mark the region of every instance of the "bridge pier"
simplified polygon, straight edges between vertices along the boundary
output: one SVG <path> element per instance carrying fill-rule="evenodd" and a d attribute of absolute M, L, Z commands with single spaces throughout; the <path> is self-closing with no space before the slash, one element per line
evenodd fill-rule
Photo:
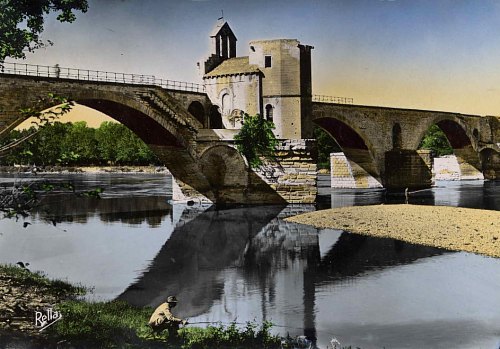
<path fill-rule="evenodd" d="M 385 173 L 382 174 L 383 186 L 388 189 L 402 189 L 407 188 L 412 189 L 427 188 L 431 186 L 432 182 L 432 176 L 431 167 L 432 161 L 429 151 L 420 151 L 404 149 L 397 149 L 385 152 Z"/>
<path fill-rule="evenodd" d="M 500 153 L 495 151 L 492 149 L 486 149 L 481 152 L 482 171 L 485 179 L 496 180 L 500 179 Z"/>
<path fill-rule="evenodd" d="M 211 192 L 214 197 L 208 197 L 197 191 L 195 187 L 185 182 L 182 177 L 175 177 L 173 187 L 173 201 L 180 201 L 213 202 L 221 204 L 275 204 L 298 203 L 315 203 L 317 193 L 317 167 L 316 163 L 317 153 L 315 140 L 282 140 L 277 148 L 275 156 L 272 160 L 264 160 L 264 165 L 255 171 L 246 166 L 242 167 L 234 161 L 229 164 L 214 163 L 216 154 L 222 155 L 227 160 L 230 153 L 242 159 L 229 144 L 223 145 L 208 145 L 208 150 L 204 151 L 201 163 L 205 162 L 206 166 L 202 166 L 203 174 L 211 184 Z"/>
<path fill-rule="evenodd" d="M 478 155 L 471 146 L 460 149 L 454 149 L 454 153 L 456 156 L 460 171 L 460 177 L 462 180 L 473 179 L 480 179 L 484 178 L 481 170 L 482 166 Z"/>

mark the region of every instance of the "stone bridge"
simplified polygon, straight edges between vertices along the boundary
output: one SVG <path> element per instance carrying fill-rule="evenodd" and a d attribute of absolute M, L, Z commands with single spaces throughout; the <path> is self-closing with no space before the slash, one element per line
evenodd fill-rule
<path fill-rule="evenodd" d="M 314 141 L 302 140 L 283 140 L 278 150 L 275 162 L 256 172 L 249 169 L 245 161 L 233 147 L 232 137 L 237 130 L 216 129 L 221 127 L 220 116 L 200 85 L 184 83 L 184 86 L 148 76 L 75 70 L 40 73 L 38 65 L 35 70 L 0 74 L 0 131 L 14 128 L 26 119 L 19 111 L 25 108 L 46 109 L 55 106 L 48 93 L 55 94 L 102 112 L 128 127 L 149 145 L 171 172 L 185 194 L 200 193 L 211 201 L 219 203 L 259 203 L 314 202 L 317 191 Z M 484 117 L 453 113 L 314 102 L 310 120 L 324 129 L 338 142 L 349 160 L 357 165 L 387 188 L 407 188 L 428 187 L 431 183 L 430 161 L 417 152 L 420 141 L 431 125 L 436 124 L 445 132 L 459 160 L 463 173 L 483 172 L 486 178 L 495 179 L 500 177 L 499 137 L 499 117 Z"/>
<path fill-rule="evenodd" d="M 429 159 L 416 151 L 425 134 L 434 123 L 445 132 L 459 162 L 462 173 L 466 175 L 481 172 L 489 179 L 500 179 L 500 118 L 492 116 L 481 117 L 476 115 L 467 115 L 455 113 L 354 105 L 318 102 L 314 102 L 312 108 L 312 121 L 328 132 L 340 145 L 348 160 L 358 165 L 387 188 L 413 188 L 430 186 L 431 177 Z"/>
<path fill-rule="evenodd" d="M 207 96 L 201 92 L 175 90 L 138 82 L 124 83 L 104 81 L 93 81 L 69 79 L 57 77 L 24 76 L 0 73 L 0 131 L 14 128 L 25 120 L 19 110 L 26 108 L 46 109 L 54 106 L 54 102 L 46 96 L 50 93 L 61 96 L 104 113 L 128 127 L 149 145 L 169 170 L 180 185 L 184 194 L 200 193 L 211 201 L 221 204 L 238 203 L 269 203 L 278 204 L 308 200 L 314 203 L 316 192 L 316 182 L 307 183 L 307 188 L 286 178 L 286 171 L 281 172 L 281 181 L 274 176 L 271 181 L 265 173 L 257 173 L 249 169 L 245 161 L 227 139 L 214 131 L 206 128 L 210 123 L 210 114 L 212 106 Z M 306 160 L 306 170 L 303 165 L 301 170 L 311 172 L 310 177 L 315 179 L 315 163 L 310 155 Z M 291 152 L 290 144 L 287 149 Z"/>

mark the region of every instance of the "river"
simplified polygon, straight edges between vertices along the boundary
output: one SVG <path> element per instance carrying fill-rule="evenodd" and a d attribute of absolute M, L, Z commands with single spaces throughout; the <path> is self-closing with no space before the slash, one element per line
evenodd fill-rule
<path fill-rule="evenodd" d="M 24 228 L 22 222 L 11 219 L 0 220 L 0 263 L 29 262 L 29 269 L 44 271 L 46 275 L 91 287 L 88 300 L 122 299 L 136 306 L 156 306 L 172 293 L 180 299 L 175 313 L 196 322 L 206 321 L 237 322 L 270 320 L 276 324 L 274 331 L 284 335 L 306 335 L 317 338 L 317 346 L 324 349 L 333 336 L 344 345 L 363 348 L 500 348 L 500 259 L 410 244 L 390 239 L 371 238 L 331 229 L 322 230 L 283 221 L 286 216 L 317 209 L 314 205 L 236 207 L 224 209 L 200 205 L 170 204 L 171 178 L 163 174 L 51 174 L 45 175 L 16 177 L 15 181 L 30 180 L 71 181 L 78 191 L 105 188 L 101 199 L 58 193 L 48 196 L 27 220 L 31 224 Z M 410 203 L 457 206 L 496 210 L 500 209 L 500 182 L 471 181 L 467 182 L 439 182 L 436 187 L 410 194 Z M 330 190 L 327 177 L 321 176 L 319 208 L 403 202 L 403 195 L 388 196 L 381 190 Z M 0 183 L 10 186 L 14 177 L 3 174 Z"/>

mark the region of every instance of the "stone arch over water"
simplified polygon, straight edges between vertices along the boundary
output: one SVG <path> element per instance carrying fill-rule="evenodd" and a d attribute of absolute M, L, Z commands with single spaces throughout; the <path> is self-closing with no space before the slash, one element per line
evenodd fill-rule
<path fill-rule="evenodd" d="M 341 148 L 347 158 L 358 165 L 370 175 L 380 182 L 380 170 L 376 163 L 373 152 L 373 148 L 368 140 L 360 131 L 355 129 L 355 126 L 351 127 L 346 121 L 341 118 L 332 117 L 316 118 L 314 122 L 329 134 L 337 143 Z"/>
<path fill-rule="evenodd" d="M 483 178 L 482 171 L 483 166 L 481 157 L 477 150 L 477 140 L 474 134 L 474 130 L 469 130 L 465 124 L 458 118 L 454 117 L 439 117 L 429 121 L 427 126 L 421 134 L 418 140 L 420 143 L 431 126 L 434 124 L 442 130 L 446 137 L 450 145 L 453 149 L 454 154 L 457 158 L 460 169 L 460 175 L 462 179 L 474 179 Z"/>

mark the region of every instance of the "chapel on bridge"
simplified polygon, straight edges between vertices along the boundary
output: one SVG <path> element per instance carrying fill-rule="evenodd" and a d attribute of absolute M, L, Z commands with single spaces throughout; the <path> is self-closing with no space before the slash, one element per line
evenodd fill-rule
<path fill-rule="evenodd" d="M 237 38 L 227 22 L 219 21 L 210 35 L 212 52 L 202 66 L 203 80 L 206 92 L 212 103 L 218 107 L 220 118 L 211 120 L 211 128 L 241 129 L 244 112 L 251 115 L 260 114 L 268 120 L 273 121 L 276 127 L 275 133 L 278 138 L 285 139 L 300 139 L 312 137 L 311 109 L 312 105 L 311 56 L 312 46 L 302 45 L 297 39 L 283 39 L 251 41 L 248 48 L 248 56 L 237 57 L 236 48 Z"/>

